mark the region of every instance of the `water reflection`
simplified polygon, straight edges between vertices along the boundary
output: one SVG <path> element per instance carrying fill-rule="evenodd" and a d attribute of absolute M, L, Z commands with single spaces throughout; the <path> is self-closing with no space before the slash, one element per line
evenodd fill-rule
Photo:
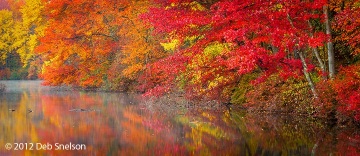
<path fill-rule="evenodd" d="M 6 93 L 0 94 L 0 126 L 1 130 L 0 137 L 0 155 L 22 155 L 26 154 L 37 155 L 330 155 L 360 155 L 360 132 L 353 128 L 329 128 L 323 124 L 302 118 L 246 114 L 240 111 L 235 111 L 224 108 L 209 109 L 176 107 L 172 111 L 167 108 L 150 106 L 139 102 L 136 96 L 114 93 L 89 93 L 45 87 L 40 87 L 40 81 L 5 81 L 8 88 Z M 33 150 L 21 150 L 17 151 L 5 149 L 5 143 L 34 143 Z M 86 150 L 56 150 L 55 143 L 68 144 L 86 144 Z M 41 143 L 46 146 L 37 151 L 36 143 Z"/>

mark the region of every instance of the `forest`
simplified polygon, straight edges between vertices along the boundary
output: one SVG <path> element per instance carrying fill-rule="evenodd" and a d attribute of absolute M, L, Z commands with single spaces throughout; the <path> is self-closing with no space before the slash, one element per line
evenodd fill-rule
<path fill-rule="evenodd" d="M 81 89 L 93 91 L 135 92 L 140 93 L 145 97 L 162 97 L 172 95 L 182 96 L 194 103 L 214 101 L 219 104 L 236 105 L 251 111 L 274 112 L 302 114 L 319 117 L 333 118 L 342 123 L 360 123 L 360 0 L 185 0 L 0 0 L 0 79 L 6 80 L 29 79 L 43 79 L 44 85 L 59 86 L 65 85 Z"/>

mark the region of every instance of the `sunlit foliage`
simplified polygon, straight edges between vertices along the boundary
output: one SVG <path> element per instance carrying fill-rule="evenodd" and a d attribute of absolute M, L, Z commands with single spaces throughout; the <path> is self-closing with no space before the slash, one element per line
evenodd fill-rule
<path fill-rule="evenodd" d="M 0 10 L 0 52 L 0 64 L 3 65 L 6 63 L 6 59 L 9 52 L 10 53 L 12 49 L 12 45 L 15 39 L 13 33 L 12 29 L 13 31 L 14 24 L 13 15 L 11 11 L 5 10 Z"/>
<path fill-rule="evenodd" d="M 331 108 L 359 120 L 355 112 L 359 103 L 358 94 L 357 79 L 359 56 L 359 22 L 358 18 L 360 2 L 345 0 L 313 0 L 297 1 L 281 0 L 259 1 L 203 0 L 199 1 L 189 0 L 176 1 L 156 0 L 133 1 L 129 0 L 89 0 L 53 0 L 49 1 L 31 0 L 8 0 L 11 11 L 1 11 L 0 62 L 2 66 L 0 70 L 1 77 L 8 78 L 12 69 L 4 68 L 5 62 L 18 63 L 28 72 L 29 78 L 36 78 L 38 72 L 47 85 L 70 85 L 86 89 L 98 89 L 116 91 L 137 91 L 152 96 L 160 96 L 177 92 L 192 100 L 214 100 L 220 103 L 247 104 L 261 109 L 264 107 L 284 111 L 307 112 L 307 114 L 315 114 L 321 112 L 317 107 Z M 326 96 L 332 90 L 336 91 L 335 100 Z M 339 76 L 334 76 L 335 72 L 332 67 L 338 68 Z M 316 101 L 316 106 L 305 105 L 311 101 Z M 332 43 L 335 50 L 335 56 L 331 56 Z M 9 61 L 9 58 L 20 61 Z M 333 67 L 333 59 L 336 59 Z M 348 87 L 349 84 L 356 87 Z M 274 96 L 273 100 L 268 98 Z"/>

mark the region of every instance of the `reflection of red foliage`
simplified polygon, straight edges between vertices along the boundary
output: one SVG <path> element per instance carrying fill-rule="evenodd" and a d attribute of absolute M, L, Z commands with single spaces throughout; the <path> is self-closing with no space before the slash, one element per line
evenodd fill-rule
<path fill-rule="evenodd" d="M 337 149 L 338 151 L 342 151 L 346 152 L 341 154 L 341 155 L 352 156 L 356 156 L 360 155 L 360 148 L 359 150 L 360 142 L 360 135 L 358 134 L 354 134 L 347 132 L 343 132 L 337 135 L 339 139 L 338 139 L 339 141 L 337 145 Z"/>
<path fill-rule="evenodd" d="M 57 155 L 60 153 L 67 155 L 76 155 L 80 154 L 90 155 L 95 153 L 100 155 L 108 150 L 107 143 L 109 138 L 115 138 L 115 133 L 114 129 L 102 121 L 102 116 L 95 111 L 84 112 L 68 111 L 75 108 L 83 107 L 86 109 L 99 107 L 97 106 L 102 103 L 102 98 L 95 98 L 92 96 L 84 95 L 74 92 L 75 93 L 65 96 L 52 96 L 44 95 L 41 97 L 42 101 L 41 109 L 46 117 L 45 121 L 46 127 L 39 127 L 37 130 L 39 138 L 39 142 L 44 143 L 50 142 L 50 144 L 59 143 L 66 144 L 70 142 L 75 143 L 80 143 L 86 141 L 86 151 L 54 151 L 54 145 L 52 150 L 46 152 Z M 95 138 L 96 137 L 97 143 L 93 143 L 87 140 Z M 97 137 L 100 133 L 102 137 Z"/>
<path fill-rule="evenodd" d="M 145 126 L 148 127 L 153 130 L 157 133 L 158 133 L 164 130 L 165 129 L 165 125 L 158 120 L 154 119 L 156 120 L 145 120 L 141 123 Z"/>
<path fill-rule="evenodd" d="M 9 9 L 9 5 L 7 1 L 8 0 L 0 0 L 0 10 L 5 9 Z"/>
<path fill-rule="evenodd" d="M 335 90 L 337 94 L 336 99 L 340 102 L 340 106 L 338 108 L 339 111 L 347 115 L 353 116 L 356 121 L 360 121 L 360 65 L 353 65 L 351 66 L 341 68 L 341 69 L 339 73 L 339 79 L 335 80 L 333 84 Z"/>

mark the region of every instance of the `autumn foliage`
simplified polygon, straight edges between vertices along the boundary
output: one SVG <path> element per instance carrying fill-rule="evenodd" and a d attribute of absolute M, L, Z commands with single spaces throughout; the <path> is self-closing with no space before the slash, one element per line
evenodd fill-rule
<path fill-rule="evenodd" d="M 332 108 L 356 120 L 360 120 L 359 109 L 359 18 L 360 0 L 351 1 L 335 0 L 307 0 L 303 1 L 275 0 L 264 1 L 232 0 L 146 0 L 142 1 L 120 0 L 59 0 L 45 1 L 27 0 L 19 1 L 9 0 L 10 11 L 1 11 L 2 32 L 0 43 L 2 71 L 9 60 L 9 53 L 16 52 L 25 68 L 33 75 L 38 73 L 47 85 L 68 85 L 88 89 L 97 89 L 117 91 L 138 91 L 147 96 L 159 96 L 176 92 L 194 101 L 213 100 L 223 103 L 243 104 L 253 108 L 313 114 L 320 113 L 318 107 Z M 335 58 L 336 76 L 332 76 L 327 63 Z M 335 101 L 327 96 L 333 90 L 335 95 Z M 330 21 L 331 25 L 327 25 L 325 21 Z M 332 51 L 336 57 L 330 56 Z"/>
<path fill-rule="evenodd" d="M 358 121 L 360 121 L 360 67 L 357 63 L 357 65 L 352 65 L 345 68 L 340 68 L 339 78 L 333 82 L 333 85 L 336 92 L 336 97 L 340 104 L 339 105 L 339 111 L 350 116 L 354 116 L 354 118 Z"/>
<path fill-rule="evenodd" d="M 309 26 L 309 21 L 316 20 L 321 20 L 322 17 L 320 13 L 325 2 L 321 1 L 308 2 L 304 1 L 299 4 L 285 1 L 276 3 L 271 1 L 265 2 L 221 1 L 208 6 L 195 1 L 185 1 L 169 3 L 161 1 L 158 8 L 151 8 L 149 14 L 144 14 L 143 18 L 155 26 L 155 33 L 167 34 L 167 38 L 172 39 L 174 38 L 179 40 L 179 48 L 169 57 L 153 65 L 164 67 L 160 69 L 167 70 L 168 59 L 175 60 L 179 60 L 184 62 L 171 61 L 171 75 L 176 74 L 169 79 L 174 81 L 170 82 L 168 77 L 162 82 L 171 85 L 175 80 L 183 83 L 182 88 L 191 96 L 198 96 L 207 98 L 226 99 L 231 95 L 231 91 L 237 84 L 242 75 L 255 72 L 259 73 L 259 77 L 255 80 L 258 83 L 262 82 L 269 76 L 275 73 L 279 73 L 284 78 L 302 76 L 303 66 L 302 62 L 299 58 L 299 54 L 308 53 L 310 48 L 320 46 L 327 39 L 325 35 L 322 31 L 312 31 Z M 151 91 L 159 87 L 165 87 L 163 85 L 148 89 Z M 308 70 L 313 70 L 312 66 L 308 65 Z M 157 65 L 161 62 L 165 64 Z M 170 73 L 165 70 L 164 73 Z M 303 63 L 307 63 L 305 59 Z M 311 32 L 313 36 L 309 35 Z"/>
<path fill-rule="evenodd" d="M 47 4 L 45 12 L 50 21 L 44 37 L 40 39 L 41 44 L 37 48 L 37 52 L 41 54 L 45 59 L 41 76 L 46 80 L 44 84 L 55 85 L 59 85 L 64 84 L 89 88 L 98 88 L 102 86 L 107 86 L 107 89 L 113 89 L 118 90 L 122 88 L 117 84 L 123 84 L 127 81 L 134 81 L 140 71 L 144 70 L 145 63 L 161 56 L 161 50 L 154 45 L 149 29 L 141 24 L 137 16 L 146 11 L 146 7 L 150 4 L 146 1 L 139 2 L 129 1 L 79 1 L 53 1 Z"/>

